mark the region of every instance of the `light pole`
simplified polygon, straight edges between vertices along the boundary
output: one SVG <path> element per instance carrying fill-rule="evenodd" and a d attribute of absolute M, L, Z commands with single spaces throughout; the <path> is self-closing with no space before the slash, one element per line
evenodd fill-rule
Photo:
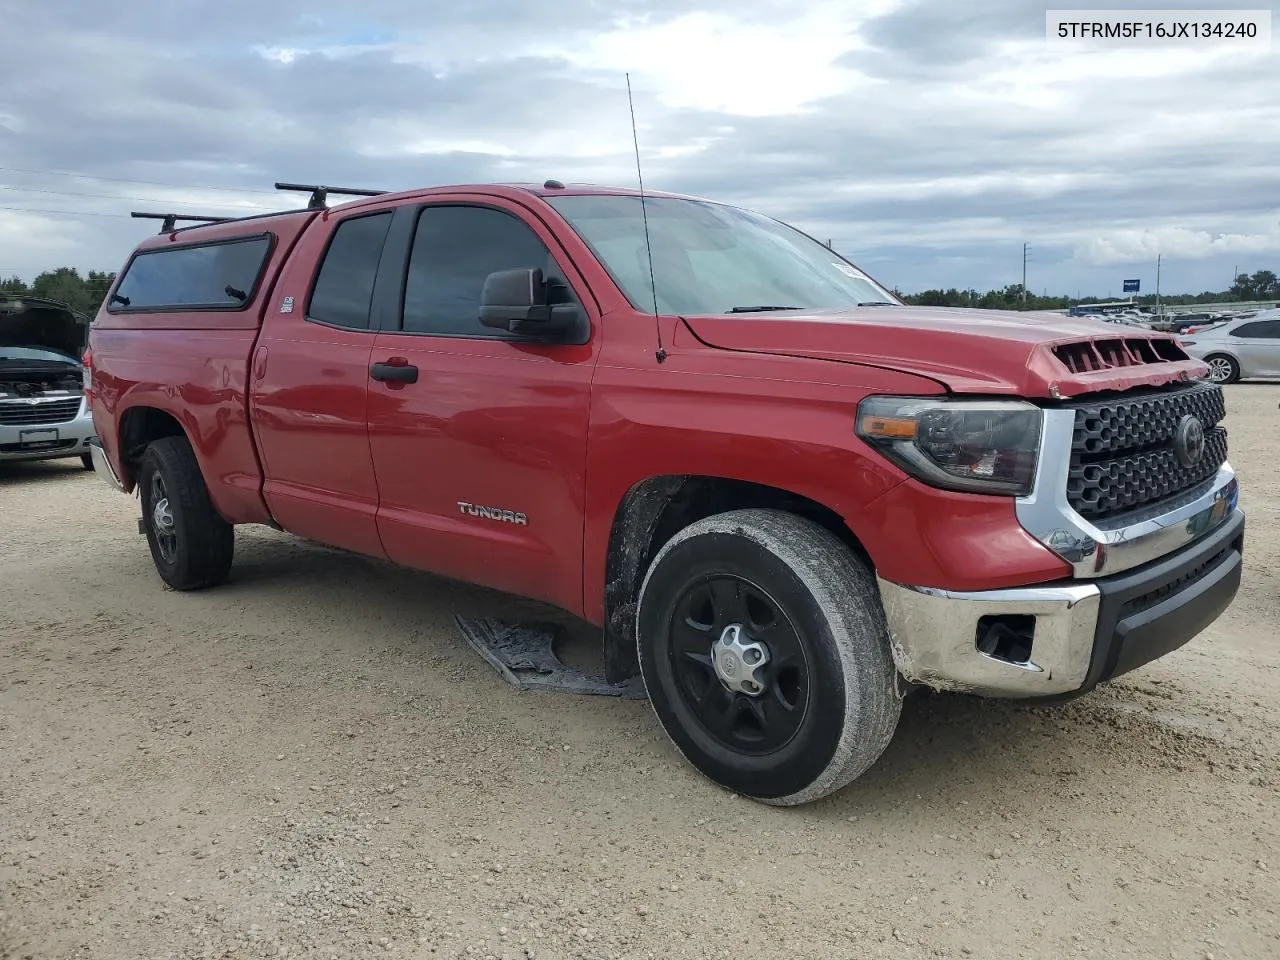
<path fill-rule="evenodd" d="M 1162 255 L 1158 253 L 1157 262 L 1156 306 L 1156 314 L 1157 318 L 1162 318 L 1162 313 L 1160 291 L 1161 263 Z"/>
<path fill-rule="evenodd" d="M 1024 241 L 1023 248 L 1022 277 L 1022 288 L 1021 290 L 1024 307 L 1027 299 L 1027 280 L 1028 244 Z"/>

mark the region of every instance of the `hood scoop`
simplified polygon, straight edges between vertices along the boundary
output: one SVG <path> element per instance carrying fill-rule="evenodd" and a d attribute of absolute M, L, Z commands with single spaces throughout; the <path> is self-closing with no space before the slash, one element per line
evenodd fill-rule
<path fill-rule="evenodd" d="M 1112 369 L 1190 360 L 1189 356 L 1175 340 L 1140 338 L 1125 338 L 1096 339 L 1053 345 L 1052 353 L 1068 372 L 1074 374 L 1092 373 Z"/>

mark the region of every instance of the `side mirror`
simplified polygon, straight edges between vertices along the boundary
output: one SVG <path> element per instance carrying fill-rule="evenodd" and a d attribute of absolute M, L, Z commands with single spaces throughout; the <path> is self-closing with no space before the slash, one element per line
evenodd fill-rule
<path fill-rule="evenodd" d="M 480 301 L 479 320 L 484 326 L 537 337 L 558 338 L 577 330 L 585 317 L 577 303 L 550 303 L 549 283 L 545 280 L 541 268 L 504 270 L 492 273 L 485 280 Z"/>

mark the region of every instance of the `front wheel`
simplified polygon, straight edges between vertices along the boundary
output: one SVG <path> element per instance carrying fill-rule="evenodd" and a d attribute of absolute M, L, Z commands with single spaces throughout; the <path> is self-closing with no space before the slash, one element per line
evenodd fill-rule
<path fill-rule="evenodd" d="M 92 457 L 88 454 L 82 454 L 80 457 L 84 470 L 91 471 L 95 469 Z"/>
<path fill-rule="evenodd" d="M 1237 361 L 1233 358 L 1224 354 L 1215 354 L 1207 357 L 1206 361 L 1210 369 L 1210 379 L 1213 383 L 1222 384 L 1228 384 L 1235 383 L 1240 378 L 1240 370 Z"/>
<path fill-rule="evenodd" d="M 232 560 L 234 547 L 234 529 L 214 508 L 193 451 L 185 437 L 167 437 L 149 444 L 143 456 L 138 477 L 144 528 L 155 566 L 162 579 L 175 590 L 196 590 L 216 585 L 226 580 Z"/>
<path fill-rule="evenodd" d="M 886 625 L 872 573 L 844 544 L 822 526 L 784 511 L 750 509 L 716 515 L 694 523 L 674 536 L 654 558 L 641 589 L 636 622 L 640 670 L 656 716 L 673 742 L 693 766 L 716 783 L 748 797 L 776 805 L 799 805 L 833 793 L 866 771 L 888 746 L 899 719 L 900 703 Z"/>

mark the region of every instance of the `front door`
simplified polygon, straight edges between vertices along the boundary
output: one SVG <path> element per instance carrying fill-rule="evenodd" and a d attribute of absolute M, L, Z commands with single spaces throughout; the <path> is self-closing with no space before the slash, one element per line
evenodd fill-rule
<path fill-rule="evenodd" d="M 578 612 L 581 606 L 586 442 L 591 380 L 598 336 L 598 318 L 583 283 L 544 224 L 519 204 L 491 199 L 482 202 L 443 198 L 414 211 L 401 317 L 376 334 L 373 351 L 369 397 L 369 435 L 379 493 L 377 527 L 390 560 L 544 601 Z M 581 344 L 529 342 L 480 325 L 478 314 L 484 278 L 498 270 L 533 267 L 566 283 L 563 292 L 585 306 L 593 333 Z"/>

